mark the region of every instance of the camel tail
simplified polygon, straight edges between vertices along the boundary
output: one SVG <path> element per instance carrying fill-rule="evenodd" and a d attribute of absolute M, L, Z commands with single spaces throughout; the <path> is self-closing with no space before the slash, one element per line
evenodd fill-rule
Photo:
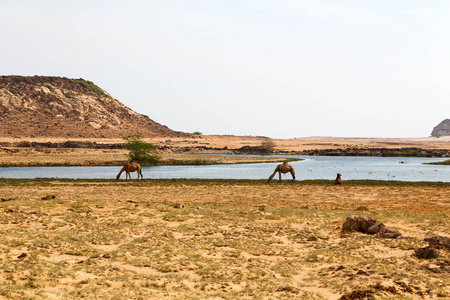
<path fill-rule="evenodd" d="M 119 180 L 120 177 L 122 173 L 125 169 L 125 165 L 121 170 L 116 177 L 116 181 Z"/>

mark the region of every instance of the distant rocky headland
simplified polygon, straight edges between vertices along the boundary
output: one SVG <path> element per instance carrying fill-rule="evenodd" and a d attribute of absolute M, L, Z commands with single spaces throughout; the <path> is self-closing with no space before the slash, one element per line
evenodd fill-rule
<path fill-rule="evenodd" d="M 431 136 L 435 137 L 446 136 L 450 136 L 450 119 L 445 119 L 435 127 L 434 128 L 431 134 Z"/>

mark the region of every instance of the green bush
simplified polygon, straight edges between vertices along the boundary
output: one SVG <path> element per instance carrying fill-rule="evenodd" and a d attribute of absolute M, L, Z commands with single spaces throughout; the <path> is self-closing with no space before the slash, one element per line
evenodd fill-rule
<path fill-rule="evenodd" d="M 11 79 L 15 82 L 21 82 L 26 81 L 26 77 L 22 76 L 11 76 Z"/>
<path fill-rule="evenodd" d="M 260 148 L 268 152 L 272 152 L 274 149 L 276 145 L 273 141 L 273 140 L 270 139 L 266 139 L 266 140 L 262 142 Z"/>
<path fill-rule="evenodd" d="M 92 82 L 82 79 L 77 79 L 79 80 L 75 80 L 75 82 L 89 90 L 100 96 L 107 96 L 103 90 Z"/>
<path fill-rule="evenodd" d="M 70 92 L 64 94 L 65 97 L 70 99 L 74 99 L 76 95 L 74 93 Z"/>
<path fill-rule="evenodd" d="M 132 135 L 122 138 L 127 141 L 124 147 L 130 151 L 129 156 L 130 160 L 135 161 L 144 162 L 155 163 L 160 162 L 161 158 L 158 154 L 153 154 L 153 152 L 156 148 L 156 146 L 150 143 L 145 142 L 142 140 L 142 136 L 141 132 L 136 134 Z"/>

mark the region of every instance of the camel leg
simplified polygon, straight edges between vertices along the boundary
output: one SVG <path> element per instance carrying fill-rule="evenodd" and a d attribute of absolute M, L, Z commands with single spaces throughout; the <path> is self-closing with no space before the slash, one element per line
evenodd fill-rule
<path fill-rule="evenodd" d="M 290 172 L 292 176 L 293 177 L 292 182 L 294 182 L 296 178 L 295 177 L 295 172 L 296 171 L 292 170 Z"/>
<path fill-rule="evenodd" d="M 279 173 L 279 180 L 281 183 L 282 179 L 282 172 L 281 171 L 277 172 Z"/>
<path fill-rule="evenodd" d="M 268 182 L 269 184 L 270 182 L 273 178 L 277 172 L 277 169 L 275 169 L 274 173 L 269 177 Z"/>

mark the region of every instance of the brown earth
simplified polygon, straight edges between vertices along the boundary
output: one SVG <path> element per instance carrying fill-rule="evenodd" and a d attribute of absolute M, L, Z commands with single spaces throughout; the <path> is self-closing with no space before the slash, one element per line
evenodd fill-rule
<path fill-rule="evenodd" d="M 188 134 L 174 131 L 151 120 L 146 116 L 133 111 L 114 98 L 91 82 L 81 79 L 77 80 L 59 77 L 53 77 L 35 76 L 31 77 L 15 76 L 0 76 L 0 137 L 23 138 L 43 137 L 54 138 L 113 138 L 126 136 L 140 132 L 145 136 L 149 137 L 164 136 L 168 137 L 185 136 L 191 136 Z"/>
<path fill-rule="evenodd" d="M 449 299 L 450 251 L 437 248 L 438 258 L 421 260 L 415 256 L 414 248 L 428 246 L 424 238 L 431 235 L 450 236 L 450 190 L 448 184 L 379 183 L 375 184 L 346 183 L 344 187 L 333 186 L 332 182 L 308 184 L 302 182 L 265 184 L 261 181 L 223 180 L 150 180 L 122 182 L 106 180 L 0 180 L 0 299 L 284 299 L 386 299 Z M 397 239 L 388 239 L 362 233 L 342 233 L 342 226 L 347 216 L 364 214 L 403 234 Z"/>

